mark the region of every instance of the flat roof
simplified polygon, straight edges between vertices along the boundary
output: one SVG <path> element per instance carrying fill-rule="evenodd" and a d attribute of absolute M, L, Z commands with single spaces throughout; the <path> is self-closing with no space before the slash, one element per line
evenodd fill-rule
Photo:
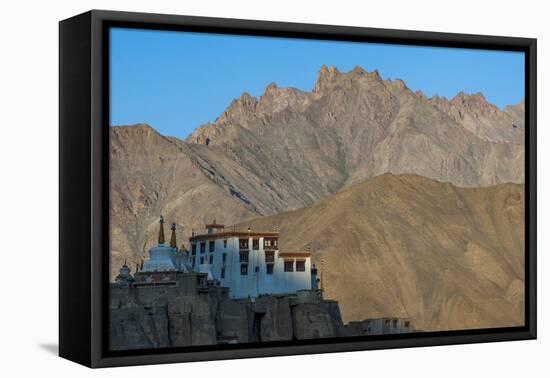
<path fill-rule="evenodd" d="M 244 232 L 238 231 L 229 231 L 227 232 L 207 233 L 193 236 L 189 238 L 190 242 L 197 241 L 211 240 L 224 239 L 235 237 L 242 237 L 246 238 L 253 237 L 278 237 L 280 232 L 259 232 L 249 231 L 251 232 L 245 231 Z"/>
<path fill-rule="evenodd" d="M 311 257 L 311 252 L 309 251 L 305 252 L 297 251 L 295 252 L 279 252 L 278 256 L 282 258 L 305 257 Z"/>

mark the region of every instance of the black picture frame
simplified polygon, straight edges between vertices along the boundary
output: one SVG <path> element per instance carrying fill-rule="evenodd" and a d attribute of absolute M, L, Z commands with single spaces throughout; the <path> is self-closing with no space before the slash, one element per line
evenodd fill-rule
<path fill-rule="evenodd" d="M 537 334 L 536 301 L 536 39 L 351 27 L 153 14 L 93 10 L 60 22 L 59 27 L 59 128 L 60 185 L 59 200 L 59 352 L 60 356 L 90 367 L 101 367 L 288 355 L 504 341 L 535 339 Z M 108 352 L 107 346 L 108 235 L 108 176 L 109 78 L 108 64 L 109 50 L 108 29 L 113 26 L 146 29 L 192 31 L 196 32 L 312 39 L 357 41 L 412 45 L 516 51 L 525 52 L 526 150 L 525 159 L 525 228 L 525 327 L 419 333 L 271 343 L 177 348 L 121 352 Z"/>

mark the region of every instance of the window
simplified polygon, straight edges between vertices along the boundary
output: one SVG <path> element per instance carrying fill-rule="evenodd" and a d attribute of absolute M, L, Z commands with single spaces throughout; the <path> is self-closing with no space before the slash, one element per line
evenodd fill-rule
<path fill-rule="evenodd" d="M 215 241 L 213 240 L 211 241 L 209 241 L 209 252 L 214 252 L 215 246 Z"/>
<path fill-rule="evenodd" d="M 248 251 L 244 251 L 239 253 L 240 259 L 238 260 L 242 263 L 248 262 L 248 259 L 249 255 Z"/>
<path fill-rule="evenodd" d="M 265 254 L 265 262 L 268 263 L 273 263 L 274 261 L 274 252 L 272 251 L 266 251 Z"/>
<path fill-rule="evenodd" d="M 397 319 L 393 319 L 393 327 L 396 328 L 398 324 L 398 320 Z"/>
<path fill-rule="evenodd" d="M 284 271 L 287 272 L 293 272 L 294 268 L 294 261 L 292 260 L 288 260 L 284 261 Z"/>
<path fill-rule="evenodd" d="M 201 242 L 200 245 L 200 251 L 201 255 L 203 253 L 205 253 L 206 245 L 206 243 L 205 242 Z"/>
<path fill-rule="evenodd" d="M 195 267 L 195 257 L 192 258 L 192 264 L 191 262 L 192 267 Z"/>
<path fill-rule="evenodd" d="M 305 261 L 303 260 L 299 260 L 301 261 L 296 261 L 296 271 L 303 272 L 305 271 Z"/>
<path fill-rule="evenodd" d="M 223 279 L 225 278 L 225 268 L 223 267 L 222 266 L 221 271 L 220 277 Z"/>
<path fill-rule="evenodd" d="M 196 255 L 196 245 L 197 244 L 193 243 L 191 244 L 192 254 L 192 255 Z"/>
<path fill-rule="evenodd" d="M 227 239 L 223 240 L 223 247 L 226 248 L 227 246 L 227 240 L 225 240 Z"/>
<path fill-rule="evenodd" d="M 273 272 L 274 264 L 268 263 L 270 264 L 266 264 L 266 273 L 269 274 L 273 274 Z"/>
<path fill-rule="evenodd" d="M 388 328 L 390 327 L 390 320 L 386 319 L 388 320 L 385 320 L 385 327 Z"/>
<path fill-rule="evenodd" d="M 214 255 L 211 254 L 209 257 L 209 264 L 213 264 L 213 261 Z"/>
<path fill-rule="evenodd" d="M 243 275 L 247 275 L 248 271 L 248 264 L 241 264 L 240 274 Z"/>
<path fill-rule="evenodd" d="M 404 327 L 409 328 L 410 326 L 410 322 L 409 321 L 405 321 L 404 323 Z"/>
<path fill-rule="evenodd" d="M 247 239 L 239 239 L 239 248 L 242 249 L 248 249 L 249 247 L 249 240 Z"/>
<path fill-rule="evenodd" d="M 253 239 L 252 244 L 252 249 L 255 250 L 259 250 L 259 239 Z"/>
<path fill-rule="evenodd" d="M 200 264 L 204 264 L 204 257 L 200 257 Z"/>
<path fill-rule="evenodd" d="M 223 253 L 222 256 L 222 262 L 225 263 L 227 258 L 227 254 L 225 253 Z"/>
<path fill-rule="evenodd" d="M 270 238 L 268 239 L 264 239 L 264 250 L 265 248 L 270 249 L 276 249 L 277 243 L 277 239 Z"/>

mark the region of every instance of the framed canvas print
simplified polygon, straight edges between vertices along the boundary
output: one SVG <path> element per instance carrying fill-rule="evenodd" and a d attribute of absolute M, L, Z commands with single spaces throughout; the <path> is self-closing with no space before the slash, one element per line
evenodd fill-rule
<path fill-rule="evenodd" d="M 101 11 L 92 11 L 60 22 L 60 356 L 88 366 L 97 367 L 528 339 L 536 338 L 536 168 L 536 40 L 532 39 Z"/>

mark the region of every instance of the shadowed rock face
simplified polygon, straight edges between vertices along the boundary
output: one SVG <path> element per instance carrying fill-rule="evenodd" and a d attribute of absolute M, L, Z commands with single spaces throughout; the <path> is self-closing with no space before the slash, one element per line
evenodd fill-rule
<path fill-rule="evenodd" d="M 482 188 L 462 188 L 417 176 L 384 174 L 331 196 L 307 208 L 249 221 L 238 227 L 257 229 L 276 226 L 281 228 L 280 249 L 287 251 L 302 249 L 309 243 L 314 253 L 312 259 L 324 273 L 325 298 L 338 299 L 345 323 L 353 320 L 391 316 L 414 319 L 415 327 L 422 330 L 439 330 L 518 326 L 524 325 L 524 185 L 504 184 Z"/>
<path fill-rule="evenodd" d="M 211 345 L 230 341 L 239 343 L 299 340 L 349 335 L 345 332 L 337 302 L 321 300 L 316 292 L 309 292 L 307 301 L 283 295 L 258 297 L 253 303 L 250 299 L 229 299 L 227 288 L 210 287 L 199 292 L 194 284 L 197 275 L 182 273 L 176 279 L 176 285 L 162 287 L 158 286 L 142 287 L 115 284 L 111 285 L 109 314 L 110 338 L 109 342 L 111 350 L 122 350 L 160 348 L 199 345 Z"/>

